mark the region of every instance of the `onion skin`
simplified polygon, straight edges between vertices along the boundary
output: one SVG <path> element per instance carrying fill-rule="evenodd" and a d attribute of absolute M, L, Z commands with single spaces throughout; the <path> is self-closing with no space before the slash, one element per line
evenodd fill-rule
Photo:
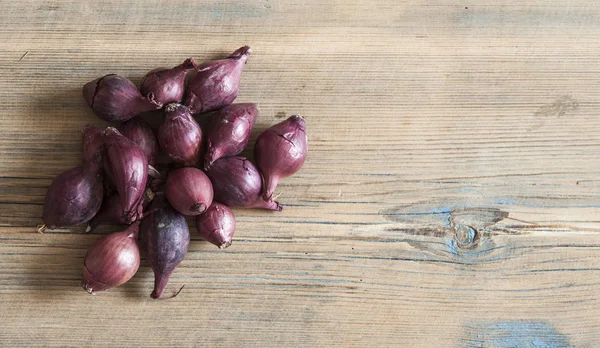
<path fill-rule="evenodd" d="M 127 223 L 131 223 L 142 217 L 143 209 L 144 193 L 147 181 L 148 167 L 147 157 L 143 150 L 135 143 L 122 135 L 118 130 L 112 127 L 108 127 L 104 132 L 104 140 L 106 151 L 104 166 L 105 170 L 116 188 L 121 199 L 121 203 L 123 220 Z"/>
<path fill-rule="evenodd" d="M 139 227 L 139 222 L 136 222 L 123 231 L 107 235 L 93 243 L 88 250 L 84 260 L 82 287 L 90 294 L 116 287 L 126 282 L 134 276 L 140 265 L 140 251 L 137 242 Z"/>
<path fill-rule="evenodd" d="M 298 115 L 293 115 L 286 120 L 271 127 L 264 131 L 257 139 L 254 149 L 254 155 L 257 166 L 264 178 L 265 188 L 263 195 L 263 200 L 270 201 L 277 186 L 281 179 L 292 175 L 300 169 L 305 161 L 308 149 L 308 143 L 306 131 L 306 123 L 303 117 Z"/>
<path fill-rule="evenodd" d="M 173 169 L 172 167 L 176 165 L 175 163 L 171 162 L 167 164 L 159 162 L 155 170 L 160 173 L 160 177 L 154 177 L 150 176 L 148 180 L 148 184 L 147 186 L 151 191 L 156 192 L 164 192 L 164 186 L 168 177 L 168 175 Z"/>
<path fill-rule="evenodd" d="M 168 201 L 175 210 L 184 215 L 193 216 L 201 214 L 212 204 L 213 196 L 213 190 L 211 182 L 204 172 L 199 169 L 192 167 L 184 167 L 176 170 L 170 173 L 166 183 L 165 192 Z"/>
<path fill-rule="evenodd" d="M 190 80 L 188 86 L 184 102 L 194 113 L 199 113 L 214 110 L 230 104 L 234 101 L 238 94 L 241 75 L 247 60 L 251 53 L 250 47 L 245 46 L 238 49 L 225 59 L 212 61 L 199 66 L 197 70 Z"/>
<path fill-rule="evenodd" d="M 251 162 L 243 157 L 236 156 L 232 157 L 225 157 L 215 161 L 211 167 L 205 172 L 212 182 L 215 200 L 231 207 L 252 208 L 261 208 L 271 210 L 281 211 L 282 209 L 278 202 L 272 201 L 264 201 L 261 196 L 262 190 L 262 179 L 260 174 Z"/>
<path fill-rule="evenodd" d="M 145 96 L 149 99 L 152 99 L 156 102 L 165 105 L 175 102 L 179 102 L 183 99 L 185 88 L 185 80 L 188 70 L 197 68 L 193 58 L 189 58 L 181 64 L 171 69 L 167 68 L 157 68 L 147 73 L 142 80 L 140 88 L 141 94 Z"/>
<path fill-rule="evenodd" d="M 83 96 L 88 104 L 101 119 L 111 122 L 123 122 L 128 120 L 141 113 L 161 108 L 162 104 L 153 101 L 143 97 L 135 85 L 129 80 L 116 74 L 110 74 L 89 82 L 83 86 Z"/>
<path fill-rule="evenodd" d="M 91 231 L 101 224 L 127 224 L 123 216 L 123 209 L 121 205 L 120 197 L 116 194 L 113 195 L 105 198 L 104 197 L 102 205 L 100 209 L 96 215 L 90 220 L 86 229 L 86 233 Z"/>
<path fill-rule="evenodd" d="M 148 123 L 138 116 L 131 119 L 119 125 L 118 129 L 122 135 L 133 141 L 135 143 L 143 150 L 146 155 L 148 160 L 148 164 L 154 166 L 155 164 L 158 151 L 158 144 L 154 132 Z"/>
<path fill-rule="evenodd" d="M 88 221 L 94 217 L 101 207 L 103 196 L 103 178 L 101 170 L 101 164 L 97 161 L 91 161 L 74 168 L 73 168 L 58 175 L 53 181 L 48 189 L 45 197 L 44 208 L 42 219 L 45 227 L 51 229 L 79 224 Z M 40 229 L 43 231 L 44 227 Z"/>
<path fill-rule="evenodd" d="M 196 229 L 202 238 L 220 248 L 226 248 L 231 245 L 233 236 L 234 235 L 236 223 L 234 215 L 231 209 L 225 205 L 216 202 L 214 202 L 203 214 L 196 216 Z"/>
<path fill-rule="evenodd" d="M 114 194 L 104 197 L 101 208 L 98 212 L 89 222 L 85 232 L 91 232 L 98 226 L 102 224 L 117 225 L 123 225 L 127 224 L 123 216 L 123 210 L 121 204 L 121 200 L 116 191 Z M 153 198 L 154 194 L 151 189 L 146 189 L 144 196 L 144 200 L 143 205 L 144 209 L 150 204 Z"/>
<path fill-rule="evenodd" d="M 207 150 L 204 160 L 204 168 L 207 169 L 216 160 L 223 157 L 235 156 L 241 153 L 247 145 L 250 137 L 251 132 L 259 113 L 257 105 L 250 103 L 241 103 L 226 106 L 219 110 L 212 117 L 206 133 L 205 134 Z"/>
<path fill-rule="evenodd" d="M 165 122 L 159 127 L 158 138 L 159 144 L 162 150 L 174 161 L 185 166 L 194 166 L 199 163 L 202 155 L 202 130 L 191 114 L 187 107 L 180 104 L 173 103 L 165 106 Z"/>
<path fill-rule="evenodd" d="M 160 297 L 172 273 L 184 258 L 189 246 L 190 236 L 189 229 L 185 217 L 174 210 L 166 201 L 163 195 L 157 195 L 149 209 L 152 213 L 143 218 L 140 227 L 142 235 L 142 245 L 146 250 L 149 263 L 155 275 L 155 285 L 151 297 L 156 299 Z"/>
<path fill-rule="evenodd" d="M 98 156 L 101 157 L 104 149 L 104 145 L 102 137 L 103 131 L 99 128 L 90 125 L 86 125 L 82 133 L 82 137 L 83 157 L 84 162 L 94 161 L 98 161 Z"/>

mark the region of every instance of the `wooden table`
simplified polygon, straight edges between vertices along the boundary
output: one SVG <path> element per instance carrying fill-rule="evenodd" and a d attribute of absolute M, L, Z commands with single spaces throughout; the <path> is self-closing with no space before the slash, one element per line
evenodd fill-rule
<path fill-rule="evenodd" d="M 0 1 L 0 263 L 0 346 L 73 346 L 388 347 L 600 347 L 600 139 L 600 24 L 600 8 L 595 1 L 471 1 L 239 1 L 6 1 Z M 116 227 L 105 227 L 90 235 L 82 234 L 84 225 L 37 234 L 46 189 L 55 175 L 80 163 L 80 131 L 86 123 L 104 126 L 80 97 L 83 83 L 107 73 L 119 73 L 138 83 L 147 70 L 160 66 L 174 66 L 191 55 L 200 61 L 224 56 L 245 43 L 253 48 L 237 101 L 260 103 L 261 113 L 250 146 L 260 131 L 294 113 L 306 115 L 311 151 L 303 169 L 278 187 L 283 213 L 236 209 L 238 227 L 233 246 L 222 252 L 194 234 L 189 253 L 173 276 L 165 292 L 167 296 L 185 285 L 178 297 L 160 302 L 150 298 L 153 277 L 145 260 L 137 275 L 125 286 L 91 297 L 80 288 L 82 260 L 88 245 Z"/>

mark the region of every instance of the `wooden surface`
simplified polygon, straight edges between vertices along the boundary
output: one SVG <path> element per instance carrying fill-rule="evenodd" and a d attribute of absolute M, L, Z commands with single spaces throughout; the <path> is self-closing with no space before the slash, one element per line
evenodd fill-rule
<path fill-rule="evenodd" d="M 600 347 L 600 59 L 600 8 L 595 1 L 340 1 L 10 1 L 0 0 L 0 297 L 0 346 L 67 346 L 382 347 Z M 296 112 L 307 116 L 310 152 L 303 170 L 278 188 L 285 210 L 279 213 L 237 209 L 238 227 L 233 246 L 222 252 L 193 235 L 190 251 L 167 287 L 166 296 L 185 285 L 179 297 L 163 301 L 151 300 L 152 275 L 145 261 L 136 276 L 123 287 L 91 297 L 79 287 L 83 257 L 89 244 L 111 230 L 110 226 L 84 236 L 83 226 L 37 234 L 45 190 L 55 176 L 80 161 L 80 131 L 86 123 L 104 125 L 84 103 L 80 90 L 85 82 L 108 73 L 123 74 L 138 83 L 147 70 L 161 66 L 174 66 L 190 55 L 199 61 L 221 57 L 246 43 L 254 50 L 244 73 L 238 102 L 258 102 L 262 108 L 251 145 L 259 131 Z"/>

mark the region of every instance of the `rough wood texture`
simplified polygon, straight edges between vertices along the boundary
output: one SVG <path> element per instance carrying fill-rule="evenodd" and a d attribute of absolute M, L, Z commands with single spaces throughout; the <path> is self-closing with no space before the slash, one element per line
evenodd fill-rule
<path fill-rule="evenodd" d="M 0 1 L 0 222 L 1 226 L 0 263 L 0 346 L 141 346 L 370 347 L 445 346 L 468 347 L 593 347 L 600 343 L 600 161 L 600 59 L 600 9 L 595 1 L 467 1 L 248 1 Z M 262 109 L 255 134 L 294 112 L 307 116 L 311 149 L 304 169 L 278 187 L 285 210 L 280 213 L 236 210 L 239 227 L 232 247 L 222 252 L 194 237 L 189 254 L 172 278 L 165 294 L 186 286 L 178 297 L 167 301 L 151 301 L 152 274 L 145 263 L 130 284 L 90 298 L 79 286 L 82 260 L 87 247 L 110 227 L 85 236 L 81 227 L 36 234 L 45 190 L 54 176 L 80 162 L 79 132 L 86 123 L 104 125 L 83 102 L 80 89 L 85 82 L 107 73 L 120 73 L 138 82 L 150 68 L 175 65 L 191 55 L 200 61 L 221 56 L 246 43 L 254 49 L 244 74 L 238 102 L 258 102 Z"/>

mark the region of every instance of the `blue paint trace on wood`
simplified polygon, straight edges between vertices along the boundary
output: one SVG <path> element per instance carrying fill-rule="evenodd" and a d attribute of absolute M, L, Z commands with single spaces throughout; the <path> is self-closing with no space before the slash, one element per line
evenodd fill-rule
<path fill-rule="evenodd" d="M 461 346 L 471 348 L 481 348 L 485 347 L 504 348 L 575 348 L 575 346 L 569 344 L 569 340 L 567 336 L 558 332 L 552 325 L 544 321 L 526 320 L 511 320 L 509 321 L 500 321 L 485 325 L 467 326 L 466 331 L 466 337 L 460 340 Z"/>
<path fill-rule="evenodd" d="M 465 193 L 472 193 L 482 195 L 484 194 L 482 192 L 472 188 L 468 187 L 460 187 L 456 189 L 458 190 L 457 191 Z"/>
<path fill-rule="evenodd" d="M 444 226 L 446 227 L 450 227 L 450 221 L 449 221 L 453 208 L 449 206 L 445 206 L 447 207 L 434 208 L 428 211 L 428 214 L 431 214 L 444 222 Z"/>
<path fill-rule="evenodd" d="M 516 200 L 514 199 L 499 198 L 497 199 L 492 199 L 492 203 L 500 204 L 505 205 L 516 205 Z"/>
<path fill-rule="evenodd" d="M 451 206 L 444 206 L 427 209 L 421 206 L 420 206 L 406 208 L 402 207 L 394 207 L 381 210 L 378 214 L 390 221 L 399 222 L 420 222 L 422 223 L 428 221 L 438 225 L 441 221 L 445 228 L 451 228 L 449 219 L 454 208 Z"/>

